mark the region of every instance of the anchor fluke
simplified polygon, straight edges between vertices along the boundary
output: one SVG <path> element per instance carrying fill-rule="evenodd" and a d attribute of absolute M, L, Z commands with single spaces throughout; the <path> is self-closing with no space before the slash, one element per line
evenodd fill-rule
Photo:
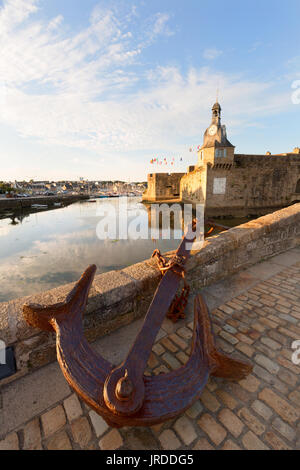
<path fill-rule="evenodd" d="M 87 302 L 89 292 L 97 269 L 96 265 L 90 265 L 82 275 L 78 282 L 77 281 L 70 293 L 67 296 L 65 301 L 51 305 L 25 304 L 23 306 L 23 315 L 26 321 L 30 326 L 47 331 L 55 331 L 55 321 L 63 320 L 66 315 L 76 314 L 74 313 L 79 311 L 83 312 Z"/>

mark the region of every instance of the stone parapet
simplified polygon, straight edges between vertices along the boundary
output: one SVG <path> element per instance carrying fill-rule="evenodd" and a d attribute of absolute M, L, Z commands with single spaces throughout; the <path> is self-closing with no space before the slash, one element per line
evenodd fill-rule
<path fill-rule="evenodd" d="M 195 291 L 229 275 L 294 247 L 300 242 L 300 203 L 289 207 L 236 227 L 206 240 L 201 250 L 193 252 L 187 266 L 187 280 Z M 89 297 L 87 308 L 84 314 L 84 328 L 87 339 L 93 341 L 131 322 L 135 319 L 144 316 L 159 282 L 161 276 L 154 260 L 150 259 L 117 271 L 113 271 L 96 276 Z M 46 292 L 0 304 L 0 339 L 14 348 L 18 372 L 12 377 L 2 380 L 1 384 L 7 383 L 54 360 L 56 355 L 54 335 L 27 326 L 22 316 L 22 305 L 27 302 L 44 305 L 63 301 L 74 285 L 68 284 Z"/>

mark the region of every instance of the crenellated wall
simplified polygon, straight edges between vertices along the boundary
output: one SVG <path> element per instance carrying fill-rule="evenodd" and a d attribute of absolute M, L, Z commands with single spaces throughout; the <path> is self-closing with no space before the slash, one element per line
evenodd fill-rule
<path fill-rule="evenodd" d="M 238 217 L 254 215 L 262 215 L 287 206 L 292 203 L 300 201 L 300 162 L 299 153 L 293 153 L 278 155 L 253 155 L 237 154 L 231 155 L 228 151 L 225 157 L 215 157 L 216 148 L 208 148 L 198 153 L 205 153 L 203 160 L 199 160 L 198 167 L 191 167 L 187 174 L 175 173 L 171 175 L 163 174 L 154 174 L 148 175 L 148 190 L 142 199 L 151 202 L 168 202 L 175 198 L 184 203 L 205 204 L 205 214 L 210 217 L 214 216 L 219 217 L 227 216 Z"/>
<path fill-rule="evenodd" d="M 209 216 L 230 215 L 235 216 L 258 215 L 273 211 L 280 208 L 285 207 L 291 203 L 298 200 L 300 195 L 295 194 L 297 183 L 300 173 L 300 162 L 298 156 L 282 156 L 242 155 L 236 154 L 234 160 L 233 166 L 224 164 L 217 164 L 212 167 L 208 167 L 206 201 L 206 214 Z M 226 180 L 226 189 L 224 194 L 214 194 L 214 184 L 216 180 L 222 178 Z"/>

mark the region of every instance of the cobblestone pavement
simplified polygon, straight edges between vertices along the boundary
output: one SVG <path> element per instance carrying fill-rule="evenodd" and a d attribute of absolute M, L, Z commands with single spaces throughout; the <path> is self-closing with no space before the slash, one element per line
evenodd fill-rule
<path fill-rule="evenodd" d="M 100 449 L 104 450 L 127 449 L 199 449 L 300 449 L 300 365 L 293 364 L 291 357 L 293 352 L 291 345 L 294 340 L 300 340 L 300 249 L 296 248 L 206 288 L 202 290 L 212 310 L 213 323 L 218 347 L 227 353 L 233 353 L 237 357 L 250 360 L 254 364 L 253 374 L 237 383 L 211 378 L 199 400 L 181 416 L 166 423 L 148 428 L 132 428 L 112 429 L 93 411 L 77 398 L 66 383 L 56 364 L 52 364 L 3 388 L 0 415 L 0 449 Z M 186 319 L 174 325 L 169 319 L 164 321 L 149 361 L 147 373 L 157 374 L 177 368 L 187 360 L 191 341 L 193 322 L 192 302 L 189 303 Z M 139 320 L 94 344 L 95 348 L 115 364 L 124 358 L 143 320 Z"/>

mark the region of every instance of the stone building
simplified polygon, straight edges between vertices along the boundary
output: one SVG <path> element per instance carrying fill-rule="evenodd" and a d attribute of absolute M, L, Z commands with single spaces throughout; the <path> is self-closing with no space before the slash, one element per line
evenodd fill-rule
<path fill-rule="evenodd" d="M 189 169 L 186 174 L 178 173 L 169 174 L 165 173 L 156 173 L 148 175 L 148 188 L 143 197 L 144 202 L 157 202 L 179 200 L 184 203 L 205 204 L 205 213 L 209 216 L 242 216 L 263 214 L 289 205 L 300 200 L 300 148 L 295 148 L 293 152 L 273 155 L 269 152 L 264 155 L 256 155 L 236 154 L 234 145 L 229 142 L 225 126 L 221 124 L 221 107 L 219 103 L 215 103 L 212 109 L 212 122 L 205 132 L 202 146 L 198 152 L 198 163 Z"/>
<path fill-rule="evenodd" d="M 170 200 L 179 200 L 180 196 L 180 185 L 182 177 L 186 174 L 183 173 L 152 173 L 148 175 L 148 185 L 147 189 L 143 195 L 143 200 L 149 202 L 154 202 Z"/>

